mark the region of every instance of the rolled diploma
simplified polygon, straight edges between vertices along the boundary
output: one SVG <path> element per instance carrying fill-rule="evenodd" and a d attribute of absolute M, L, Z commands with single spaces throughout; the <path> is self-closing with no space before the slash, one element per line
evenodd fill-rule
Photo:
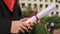
<path fill-rule="evenodd" d="M 39 19 L 49 14 L 50 13 L 55 11 L 56 9 L 56 5 L 55 4 L 51 6 L 46 8 L 46 9 L 38 13 L 37 14 L 37 15 L 30 18 L 26 21 L 26 23 L 33 22 L 37 21 L 36 16 L 39 18 L 37 19 Z"/>

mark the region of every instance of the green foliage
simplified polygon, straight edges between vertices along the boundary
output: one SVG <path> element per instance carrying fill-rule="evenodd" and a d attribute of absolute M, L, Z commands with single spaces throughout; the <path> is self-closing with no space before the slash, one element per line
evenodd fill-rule
<path fill-rule="evenodd" d="M 39 24 L 35 25 L 34 29 L 32 30 L 30 34 L 49 34 L 48 30 L 45 28 L 43 23 L 37 23 Z"/>
<path fill-rule="evenodd" d="M 27 17 L 28 16 L 28 12 L 26 11 L 22 11 L 22 15 L 23 17 Z"/>
<path fill-rule="evenodd" d="M 30 7 L 26 7 L 27 11 L 22 11 L 23 18 L 24 17 L 28 17 L 32 12 L 33 14 L 33 11 Z"/>
<path fill-rule="evenodd" d="M 60 28 L 60 17 L 56 15 L 55 16 L 49 17 L 47 19 L 48 22 L 54 22 L 56 27 L 54 28 Z"/>
<path fill-rule="evenodd" d="M 47 16 L 47 21 L 52 22 L 59 23 L 60 21 L 60 17 L 55 15 L 56 16 L 48 17 Z"/>
<path fill-rule="evenodd" d="M 44 17 L 40 19 L 40 22 L 43 22 L 41 23 L 46 24 L 46 17 Z"/>
<path fill-rule="evenodd" d="M 56 15 L 55 16 L 47 17 L 42 18 L 41 21 L 42 22 L 45 24 L 47 22 L 54 22 L 55 23 L 55 27 L 56 29 L 60 28 L 60 17 Z"/>

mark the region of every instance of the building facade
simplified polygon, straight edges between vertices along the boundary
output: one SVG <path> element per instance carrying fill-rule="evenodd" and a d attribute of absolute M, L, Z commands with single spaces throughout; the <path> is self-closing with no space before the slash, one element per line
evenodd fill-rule
<path fill-rule="evenodd" d="M 53 12 L 47 16 L 58 15 L 60 16 L 60 0 L 20 0 L 20 4 L 22 11 L 25 6 L 28 7 L 29 6 L 33 9 L 37 7 L 39 10 L 40 11 L 44 10 L 44 9 L 53 4 L 57 4 L 56 5 L 57 10 L 54 12 Z"/>

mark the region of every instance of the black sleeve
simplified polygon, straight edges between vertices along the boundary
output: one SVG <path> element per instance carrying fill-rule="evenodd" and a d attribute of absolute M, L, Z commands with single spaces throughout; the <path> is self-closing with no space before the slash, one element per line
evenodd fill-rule
<path fill-rule="evenodd" d="M 20 6 L 18 8 L 20 16 L 20 18 L 23 18 L 22 13 Z"/>
<path fill-rule="evenodd" d="M 1 19 L 0 20 L 0 34 L 9 34 L 10 33 L 11 25 L 11 20 Z"/>
<path fill-rule="evenodd" d="M 11 26 L 11 21 L 13 20 L 9 19 L 5 19 L 2 17 L 2 13 L 0 8 L 0 34 L 10 34 Z"/>

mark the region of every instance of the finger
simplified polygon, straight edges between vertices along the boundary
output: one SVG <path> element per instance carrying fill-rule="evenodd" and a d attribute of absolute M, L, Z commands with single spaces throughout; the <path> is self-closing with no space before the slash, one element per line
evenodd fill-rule
<path fill-rule="evenodd" d="M 25 21 L 30 18 L 24 18 L 21 20 Z"/>
<path fill-rule="evenodd" d="M 28 32 L 28 28 L 25 26 L 24 25 L 20 26 L 22 29 Z"/>
<path fill-rule="evenodd" d="M 28 27 L 28 30 L 31 30 L 32 28 L 33 27 Z"/>
<path fill-rule="evenodd" d="M 36 22 L 32 23 L 35 25 L 38 23 Z"/>
<path fill-rule="evenodd" d="M 33 28 L 29 25 L 31 24 L 24 23 L 24 27 L 25 25 L 27 29 L 28 28 L 27 32 Z"/>
<path fill-rule="evenodd" d="M 30 27 L 30 24 L 26 23 L 22 23 L 24 26 L 29 27 Z"/>
<path fill-rule="evenodd" d="M 34 26 L 34 22 L 29 22 L 30 26 Z"/>
<path fill-rule="evenodd" d="M 25 31 L 21 28 L 19 28 L 19 30 L 21 33 L 25 33 Z"/>

